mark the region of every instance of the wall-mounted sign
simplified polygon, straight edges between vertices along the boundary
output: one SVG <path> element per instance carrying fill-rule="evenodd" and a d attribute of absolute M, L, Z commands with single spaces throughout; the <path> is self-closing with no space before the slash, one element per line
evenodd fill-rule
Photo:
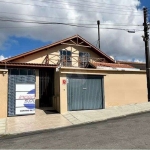
<path fill-rule="evenodd" d="M 64 78 L 62 81 L 62 84 L 66 84 L 66 80 Z"/>
<path fill-rule="evenodd" d="M 35 112 L 35 84 L 16 84 L 16 115 L 34 114 Z"/>

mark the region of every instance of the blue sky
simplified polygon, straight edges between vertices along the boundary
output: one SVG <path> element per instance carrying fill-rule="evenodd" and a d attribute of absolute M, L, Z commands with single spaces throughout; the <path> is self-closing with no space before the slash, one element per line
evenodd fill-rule
<path fill-rule="evenodd" d="M 7 36 L 3 38 L 3 35 L 2 37 L 2 41 L 5 41 L 0 45 L 2 45 L 0 48 L 0 56 L 8 57 L 20 54 L 21 53 L 38 48 L 45 45 L 52 43 L 52 41 L 56 41 L 66 37 L 71 36 L 75 33 L 79 35 L 81 31 L 81 27 L 79 31 L 75 29 L 72 33 L 68 27 L 68 32 L 69 33 L 65 34 L 67 32 L 63 31 L 63 26 L 61 31 L 60 26 L 58 27 L 60 31 L 57 32 L 57 28 L 56 28 L 54 33 L 52 30 L 44 31 L 42 32 L 44 33 L 38 33 L 36 29 L 36 27 L 31 27 L 31 35 L 27 35 L 30 33 L 26 33 L 25 28 L 24 29 L 21 33 L 21 31 L 15 34 L 14 34 L 12 29 L 9 30 L 9 28 L 3 31 Z M 107 50 L 107 47 L 103 46 L 104 52 L 107 53 L 108 51 L 108 54 L 113 56 L 118 59 L 127 59 L 133 61 L 137 59 L 138 60 L 142 60 L 142 58 L 140 58 L 140 55 L 133 57 L 134 54 L 136 54 L 134 51 L 132 55 L 127 53 L 122 52 L 111 52 L 117 48 L 117 45 L 115 45 L 115 46 L 111 51 Z M 141 5 L 140 7 L 146 6 L 150 7 L 150 1 L 148 0 L 141 0 Z M 91 43 L 97 38 L 97 35 L 91 40 L 88 35 L 87 37 L 86 34 L 82 34 L 85 35 L 84 38 L 88 37 L 87 40 L 89 38 Z M 131 46 L 131 48 L 128 46 L 129 51 L 132 47 L 132 50 L 134 46 Z M 17 27 L 19 25 L 13 24 L 11 25 Z M 44 26 L 40 28 L 37 30 L 41 29 L 41 31 L 43 30 Z M 48 36 L 51 34 L 52 31 L 53 33 L 54 36 Z M 109 44 L 114 43 L 114 41 L 110 41 Z M 104 19 L 105 23 L 106 21 L 110 21 L 109 19 L 107 20 Z M 62 20 L 57 20 L 58 22 L 62 22 Z M 105 18 L 109 18 L 108 14 Z M 74 12 L 73 11 L 72 15 L 76 14 Z M 118 31 L 119 35 L 121 33 L 123 33 Z M 126 55 L 126 57 L 120 57 L 123 56 Z M 118 50 L 120 47 L 121 46 L 118 46 Z M 80 14 L 78 14 L 76 15 L 80 16 Z M 33 31 L 33 35 L 32 37 L 32 33 Z M 102 35 L 100 36 L 103 36 L 103 32 Z M 100 44 L 104 45 L 103 43 Z M 11 9 L 14 10 L 14 8 Z M 4 24 L 3 24 L 4 26 L 6 25 Z M 138 39 L 140 37 L 139 35 Z M 141 41 L 143 40 L 141 39 L 140 39 Z M 120 55 L 116 55 L 119 54 L 120 53 Z M 97 17 L 95 20 L 96 21 Z M 47 28 L 46 26 L 45 29 Z M 13 29 L 16 30 L 18 29 Z M 127 0 L 123 0 L 125 1 Z"/>
<path fill-rule="evenodd" d="M 140 0 L 141 2 L 141 6 L 150 7 L 150 1 L 148 0 Z"/>
<path fill-rule="evenodd" d="M 10 37 L 8 41 L 6 42 L 5 47 L 5 48 L 0 51 L 3 53 L 0 53 L 6 57 L 8 57 L 20 54 L 21 53 L 22 53 L 35 49 L 39 47 L 44 46 L 52 42 L 49 41 L 45 42 L 39 40 L 35 40 L 30 38 L 20 37 Z"/>

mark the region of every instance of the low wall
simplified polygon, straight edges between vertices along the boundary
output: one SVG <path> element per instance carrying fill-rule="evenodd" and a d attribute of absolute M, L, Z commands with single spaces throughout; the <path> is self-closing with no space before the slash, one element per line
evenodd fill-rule
<path fill-rule="evenodd" d="M 8 70 L 6 69 L 0 69 L 0 118 L 6 118 L 7 116 L 7 103 L 8 89 Z"/>
<path fill-rule="evenodd" d="M 120 74 L 111 74 L 111 73 L 104 77 L 104 85 L 105 103 L 105 107 L 118 106 L 130 104 L 147 102 L 147 89 L 146 78 L 146 74 L 130 73 L 125 73 L 121 72 Z"/>
<path fill-rule="evenodd" d="M 146 75 L 145 71 L 124 71 L 108 70 L 88 69 L 79 69 L 65 68 L 61 68 L 60 75 L 60 113 L 64 113 L 67 112 L 67 84 L 62 85 L 62 81 L 67 79 L 66 76 L 68 74 L 80 74 L 99 75 L 103 75 L 104 77 L 104 100 L 105 108 L 107 108 L 113 106 L 120 106 L 129 104 L 142 103 L 147 102 L 147 92 Z"/>

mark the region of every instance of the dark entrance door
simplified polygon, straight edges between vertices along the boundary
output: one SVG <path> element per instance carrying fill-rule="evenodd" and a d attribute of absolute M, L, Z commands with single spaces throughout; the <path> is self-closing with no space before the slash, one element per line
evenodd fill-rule
<path fill-rule="evenodd" d="M 73 75 L 69 77 L 68 78 L 68 110 L 87 110 L 102 109 L 103 107 L 103 77 L 101 76 L 93 76 L 87 75 L 89 76 L 79 75 Z"/>
<path fill-rule="evenodd" d="M 39 102 L 40 107 L 51 107 L 53 106 L 53 102 L 54 88 L 54 69 L 40 69 L 39 72 L 39 100 L 40 104 Z"/>

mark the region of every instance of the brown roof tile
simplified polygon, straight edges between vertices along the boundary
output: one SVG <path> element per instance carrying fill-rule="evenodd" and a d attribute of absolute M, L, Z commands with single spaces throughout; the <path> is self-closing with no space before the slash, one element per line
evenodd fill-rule
<path fill-rule="evenodd" d="M 46 65 L 48 64 L 43 64 L 29 63 L 19 63 L 5 62 L 0 62 L 0 66 L 4 66 L 13 67 L 27 67 L 38 68 L 42 67 L 43 68 L 55 68 L 58 66 L 56 65 L 50 64 Z"/>
<path fill-rule="evenodd" d="M 117 61 L 117 63 L 120 63 L 127 64 L 135 68 L 137 68 L 141 70 L 146 70 L 146 64 L 143 62 L 135 62 L 121 61 Z"/>
<path fill-rule="evenodd" d="M 93 65 L 97 67 L 97 66 L 106 67 L 119 68 L 133 68 L 131 65 L 125 64 L 109 63 L 99 62 L 96 62 L 92 63 Z"/>

